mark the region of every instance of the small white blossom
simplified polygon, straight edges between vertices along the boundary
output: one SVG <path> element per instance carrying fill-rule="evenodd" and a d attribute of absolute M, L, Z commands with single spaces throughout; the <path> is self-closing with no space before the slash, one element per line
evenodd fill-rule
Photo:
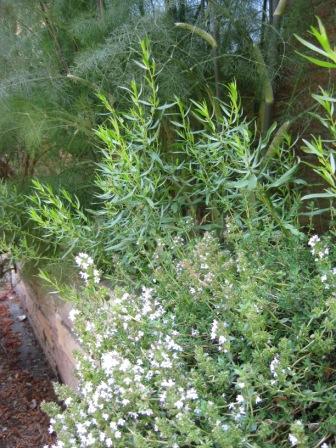
<path fill-rule="evenodd" d="M 278 377 L 276 370 L 278 367 L 280 363 L 278 356 L 276 355 L 273 359 L 270 365 L 270 370 L 273 377 L 276 378 Z"/>
<path fill-rule="evenodd" d="M 84 271 L 80 271 L 79 274 L 82 279 L 86 282 L 87 282 L 89 278 L 89 274 L 88 273 Z"/>
<path fill-rule="evenodd" d="M 199 331 L 196 329 L 192 328 L 191 333 L 192 336 L 195 337 L 199 335 Z"/>
<path fill-rule="evenodd" d="M 70 397 L 69 397 L 65 399 L 64 402 L 64 403 L 67 407 L 70 406 L 71 402 L 72 404 L 73 399 Z"/>
<path fill-rule="evenodd" d="M 217 320 L 214 320 L 212 324 L 211 330 L 211 334 L 210 336 L 212 340 L 216 339 L 217 335 L 218 324 Z"/>
<path fill-rule="evenodd" d="M 245 402 L 245 398 L 241 395 L 238 395 L 236 398 L 237 403 L 243 403 Z"/>
<path fill-rule="evenodd" d="M 176 402 L 175 403 L 175 407 L 178 409 L 182 409 L 184 405 L 184 403 L 181 399 Z"/>
<path fill-rule="evenodd" d="M 99 284 L 100 282 L 100 272 L 96 269 L 94 269 L 93 272 L 94 279 L 94 283 Z"/>
<path fill-rule="evenodd" d="M 320 259 L 324 258 L 325 256 L 329 255 L 329 248 L 327 247 L 322 250 L 318 252 L 318 255 Z"/>
<path fill-rule="evenodd" d="M 320 239 L 318 235 L 314 235 L 309 239 L 308 244 L 310 247 L 314 248 L 315 245 L 319 242 L 320 242 Z"/>
<path fill-rule="evenodd" d="M 291 434 L 290 433 L 288 437 L 290 444 L 291 442 L 291 446 L 293 447 L 297 445 L 298 441 L 297 437 L 295 435 Z"/>
<path fill-rule="evenodd" d="M 193 388 L 192 388 L 188 390 L 187 390 L 186 394 L 186 398 L 192 400 L 196 400 L 198 397 L 197 391 Z"/>
<path fill-rule="evenodd" d="M 77 315 L 80 314 L 79 310 L 78 310 L 74 308 L 70 310 L 69 314 L 69 318 L 73 323 L 75 320 Z"/>
<path fill-rule="evenodd" d="M 92 258 L 88 254 L 84 253 L 80 253 L 75 257 L 75 261 L 78 266 L 84 270 L 86 270 L 91 266 L 92 266 L 94 262 Z"/>

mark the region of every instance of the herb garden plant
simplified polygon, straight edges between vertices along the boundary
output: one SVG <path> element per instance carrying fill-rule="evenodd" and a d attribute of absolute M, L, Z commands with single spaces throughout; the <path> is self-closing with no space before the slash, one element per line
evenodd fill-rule
<path fill-rule="evenodd" d="M 78 200 L 65 191 L 58 195 L 49 187 L 38 181 L 34 181 L 35 193 L 31 197 L 28 212 L 30 219 L 53 249 L 64 257 L 78 250 L 89 251 L 99 264 L 111 272 L 111 258 L 126 269 L 140 270 L 152 255 L 157 238 L 172 235 L 196 233 L 214 229 L 219 235 L 228 215 L 235 215 L 244 229 L 252 228 L 269 217 L 273 226 L 287 233 L 296 232 L 298 197 L 291 187 L 298 181 L 294 176 L 298 165 L 293 153 L 290 139 L 287 134 L 287 122 L 274 135 L 274 126 L 264 138 L 259 137 L 254 123 L 249 123 L 243 116 L 235 82 L 228 86 L 226 102 L 214 99 L 212 105 L 205 102 L 186 105 L 177 97 L 172 104 L 161 104 L 158 95 L 156 66 L 150 52 L 148 39 L 141 42 L 142 61 L 138 62 L 145 74 L 143 86 L 132 82 L 130 87 L 124 89 L 129 98 L 129 109 L 125 112 L 116 111 L 102 94 L 100 97 L 110 114 L 109 120 L 96 131 L 103 145 L 95 183 L 97 197 L 90 213 L 84 213 Z M 162 135 L 167 125 L 176 136 L 167 148 Z"/>
<path fill-rule="evenodd" d="M 51 403 L 44 407 L 53 416 L 50 431 L 57 431 L 59 447 L 264 447 L 330 447 L 336 433 L 335 339 L 336 321 L 336 295 L 335 255 L 328 243 L 315 236 L 309 240 L 310 249 L 296 237 L 287 237 L 275 232 L 261 236 L 256 232 L 245 238 L 232 222 L 228 222 L 224 246 L 211 234 L 186 242 L 178 238 L 173 241 L 160 241 L 150 274 L 142 278 L 143 285 L 137 289 L 116 288 L 112 291 L 98 284 L 93 259 L 82 253 L 76 260 L 85 279 L 82 290 L 67 291 L 66 300 L 72 299 L 75 305 L 71 315 L 84 352 L 78 355 L 79 390 L 75 393 L 64 386 L 57 386 L 58 395 L 64 400 L 65 410 Z"/>

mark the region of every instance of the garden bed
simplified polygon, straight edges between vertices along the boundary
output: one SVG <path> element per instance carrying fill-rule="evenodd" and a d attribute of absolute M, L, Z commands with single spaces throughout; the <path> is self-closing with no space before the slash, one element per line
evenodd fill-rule
<path fill-rule="evenodd" d="M 68 316 L 71 309 L 71 305 L 61 300 L 56 294 L 52 293 L 41 286 L 40 282 L 35 278 L 25 278 L 19 270 L 18 273 L 12 275 L 12 281 L 17 295 L 20 299 L 36 336 L 55 375 L 65 384 L 75 389 L 77 385 L 77 379 L 75 375 L 75 365 L 74 352 L 81 349 L 72 330 L 72 323 Z"/>

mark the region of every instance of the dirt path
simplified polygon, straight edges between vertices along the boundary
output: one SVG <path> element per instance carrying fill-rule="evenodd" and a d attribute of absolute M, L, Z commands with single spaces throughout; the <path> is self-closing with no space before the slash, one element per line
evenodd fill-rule
<path fill-rule="evenodd" d="M 19 301 L 8 285 L 0 285 L 0 448 L 43 448 L 44 445 L 53 443 L 54 439 L 48 432 L 49 420 L 46 414 L 41 411 L 40 404 L 43 400 L 50 401 L 55 399 L 51 382 L 54 377 L 34 336 Z"/>

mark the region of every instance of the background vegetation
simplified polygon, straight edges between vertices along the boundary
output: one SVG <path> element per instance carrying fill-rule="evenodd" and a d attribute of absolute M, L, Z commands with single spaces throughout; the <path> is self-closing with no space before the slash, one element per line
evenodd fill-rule
<path fill-rule="evenodd" d="M 1 36 L 0 107 L 0 135 L 1 177 L 15 176 L 21 179 L 34 175 L 47 176 L 53 184 L 66 183 L 73 189 L 78 189 L 78 180 L 84 169 L 86 178 L 92 171 L 88 162 L 98 160 L 97 142 L 91 130 L 106 119 L 106 111 L 95 95 L 102 92 L 115 107 L 125 107 L 128 100 L 120 86 L 129 84 L 132 79 L 140 79 L 143 70 L 133 62 L 138 58 L 139 41 L 147 35 L 151 41 L 153 55 L 157 65 L 159 93 L 162 101 L 170 101 L 175 94 L 183 100 L 189 98 L 210 100 L 213 94 L 223 98 L 226 84 L 236 78 L 246 114 L 260 117 L 259 129 L 264 133 L 271 124 L 272 97 L 280 87 L 280 79 L 291 72 L 291 66 L 298 64 L 297 57 L 293 63 L 292 33 L 302 31 L 309 9 L 304 1 L 289 2 L 286 9 L 273 16 L 278 2 L 270 1 L 179 0 L 153 1 L 136 0 L 42 1 L 21 0 L 14 2 L 2 0 L 0 4 Z M 291 116 L 291 106 L 275 111 L 280 123 Z M 169 144 L 172 130 L 168 126 L 165 130 L 164 140 Z M 293 100 L 297 92 L 292 92 Z"/>

